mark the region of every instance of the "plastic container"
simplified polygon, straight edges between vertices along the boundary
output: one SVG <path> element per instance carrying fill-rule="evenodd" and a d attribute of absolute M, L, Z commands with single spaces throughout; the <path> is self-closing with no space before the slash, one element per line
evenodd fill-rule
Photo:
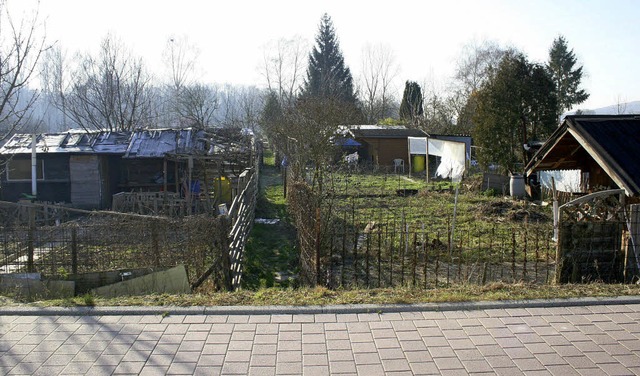
<path fill-rule="evenodd" d="M 524 177 L 518 174 L 510 175 L 510 196 L 514 198 L 524 198 L 526 194 L 525 187 Z"/>
<path fill-rule="evenodd" d="M 232 194 L 231 187 L 231 180 L 222 175 L 222 177 L 214 179 L 213 185 L 213 189 L 215 196 L 216 202 L 221 203 L 227 203 L 227 204 L 231 203 L 231 198 Z"/>
<path fill-rule="evenodd" d="M 425 156 L 423 155 L 413 155 L 412 158 L 412 172 L 415 173 L 421 172 L 425 170 Z"/>

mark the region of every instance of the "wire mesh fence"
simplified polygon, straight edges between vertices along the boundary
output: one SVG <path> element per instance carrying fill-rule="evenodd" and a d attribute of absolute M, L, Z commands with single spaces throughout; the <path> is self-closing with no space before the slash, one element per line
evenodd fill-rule
<path fill-rule="evenodd" d="M 38 272 L 47 277 L 64 278 L 74 274 L 99 271 L 155 267 L 169 267 L 181 264 L 185 265 L 191 283 L 212 265 L 219 265 L 219 270 L 213 272 L 215 284 L 223 285 L 224 266 L 223 257 L 228 245 L 223 244 L 229 232 L 230 223 L 225 217 L 195 216 L 172 218 L 106 213 L 99 213 L 81 217 L 58 225 L 37 224 L 40 220 L 33 207 L 28 221 L 15 217 L 15 211 L 25 209 L 9 205 L 1 205 L 0 213 L 0 273 Z"/>

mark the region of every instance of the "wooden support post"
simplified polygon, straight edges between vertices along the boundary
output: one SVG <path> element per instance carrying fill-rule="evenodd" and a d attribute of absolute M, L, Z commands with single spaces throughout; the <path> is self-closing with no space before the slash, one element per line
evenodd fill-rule
<path fill-rule="evenodd" d="M 558 239 L 558 226 L 559 210 L 559 206 L 557 198 L 557 194 L 554 177 L 551 177 L 552 188 L 553 204 L 553 240 L 557 241 Z"/>
<path fill-rule="evenodd" d="M 429 183 L 429 176 L 430 172 L 429 167 L 429 139 L 427 136 L 426 143 L 426 148 L 425 163 L 425 167 L 426 183 Z"/>
<path fill-rule="evenodd" d="M 559 231 L 562 227 L 562 217 L 560 212 L 558 210 L 558 233 L 556 240 L 556 260 L 555 264 L 556 268 L 555 275 L 555 283 L 557 284 L 561 283 L 562 279 L 562 269 L 564 268 L 563 255 L 563 244 L 562 233 L 563 232 Z"/>
<path fill-rule="evenodd" d="M 163 206 L 166 207 L 167 203 L 168 180 L 168 164 L 166 156 L 163 160 Z"/>
<path fill-rule="evenodd" d="M 640 205 L 636 204 L 630 206 L 630 211 L 628 221 L 629 239 L 626 249 L 625 247 L 624 276 L 625 282 L 632 282 L 640 276 Z"/>

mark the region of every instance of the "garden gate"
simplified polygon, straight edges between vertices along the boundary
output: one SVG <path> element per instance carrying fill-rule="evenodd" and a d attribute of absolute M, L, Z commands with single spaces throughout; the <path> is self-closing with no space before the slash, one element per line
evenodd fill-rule
<path fill-rule="evenodd" d="M 559 230 L 556 261 L 556 281 L 562 283 L 574 283 L 600 281 L 605 282 L 620 282 L 629 281 L 636 272 L 635 241 L 630 235 L 639 224 L 630 220 L 630 216 L 625 201 L 625 191 L 621 189 L 598 192 L 584 196 L 562 205 L 559 209 L 559 219 L 558 226 Z"/>

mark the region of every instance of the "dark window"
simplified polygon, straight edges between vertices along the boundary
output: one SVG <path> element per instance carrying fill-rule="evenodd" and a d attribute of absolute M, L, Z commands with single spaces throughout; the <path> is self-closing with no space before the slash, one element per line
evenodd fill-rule
<path fill-rule="evenodd" d="M 31 158 L 14 158 L 9 161 L 7 168 L 7 180 L 11 181 L 14 180 L 31 180 Z M 37 159 L 36 174 L 37 172 L 37 180 L 44 180 L 44 164 L 42 159 Z"/>

